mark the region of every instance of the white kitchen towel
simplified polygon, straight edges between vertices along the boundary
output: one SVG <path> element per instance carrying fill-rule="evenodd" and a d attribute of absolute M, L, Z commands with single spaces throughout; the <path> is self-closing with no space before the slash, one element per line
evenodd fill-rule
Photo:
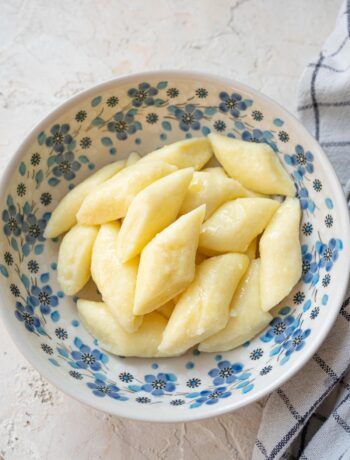
<path fill-rule="evenodd" d="M 326 460 L 350 459 L 350 294 L 349 290 L 340 311 L 335 324 L 325 342 L 313 357 L 294 378 L 272 393 L 266 401 L 253 455 L 253 460 L 293 459 Z M 319 55 L 305 70 L 300 83 L 298 112 L 303 123 L 320 143 L 328 155 L 343 185 L 349 202 L 350 184 L 350 0 L 346 0 L 342 5 L 334 31 L 328 39 Z"/>

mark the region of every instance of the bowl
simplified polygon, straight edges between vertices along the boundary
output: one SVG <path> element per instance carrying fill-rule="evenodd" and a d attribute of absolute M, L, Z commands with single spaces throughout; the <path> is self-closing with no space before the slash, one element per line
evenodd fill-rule
<path fill-rule="evenodd" d="M 148 421 L 169 422 L 189 421 L 218 415 L 241 407 L 263 397 L 290 378 L 303 366 L 321 344 L 335 320 L 347 285 L 349 270 L 349 226 L 348 213 L 342 190 L 332 167 L 319 145 L 295 118 L 277 104 L 251 88 L 228 79 L 196 73 L 166 71 L 140 74 L 116 79 L 98 85 L 73 97 L 51 113 L 31 131 L 14 156 L 3 177 L 0 191 L 2 216 L 0 261 L 1 313 L 13 340 L 30 363 L 49 381 L 70 396 L 97 409 L 119 416 Z M 294 178 L 302 210 L 301 237 L 303 260 L 303 274 L 301 280 L 286 299 L 273 311 L 274 318 L 270 325 L 255 338 L 237 349 L 223 353 L 201 353 L 196 349 L 179 358 L 145 359 L 117 357 L 104 352 L 80 323 L 75 304 L 77 298 L 66 297 L 57 283 L 57 255 L 60 239 L 44 240 L 43 231 L 52 211 L 63 196 L 97 168 L 136 151 L 143 155 L 165 144 L 194 136 L 204 136 L 212 131 L 253 142 L 263 142 L 269 144 Z"/>

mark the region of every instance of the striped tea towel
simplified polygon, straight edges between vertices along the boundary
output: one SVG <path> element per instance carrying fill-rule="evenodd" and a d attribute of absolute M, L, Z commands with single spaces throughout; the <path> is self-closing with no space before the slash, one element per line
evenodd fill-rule
<path fill-rule="evenodd" d="M 270 395 L 265 405 L 253 455 L 253 460 L 293 459 L 328 460 L 350 460 L 350 293 L 349 289 L 335 324 L 326 340 L 319 350 L 297 375 Z M 328 39 L 318 57 L 306 69 L 301 79 L 298 110 L 303 123 L 320 143 L 327 153 L 343 185 L 349 202 L 350 192 L 350 0 L 346 0 L 341 8 L 334 31 Z"/>

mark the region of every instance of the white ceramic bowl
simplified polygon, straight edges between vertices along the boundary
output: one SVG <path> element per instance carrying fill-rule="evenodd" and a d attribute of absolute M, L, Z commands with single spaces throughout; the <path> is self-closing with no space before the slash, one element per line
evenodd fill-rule
<path fill-rule="evenodd" d="M 149 421 L 188 421 L 217 415 L 239 408 L 264 396 L 295 374 L 320 346 L 334 322 L 344 295 L 349 273 L 349 224 L 347 208 L 339 182 L 327 158 L 318 144 L 295 118 L 278 105 L 252 89 L 231 80 L 201 74 L 169 71 L 140 74 L 116 79 L 96 86 L 75 96 L 55 110 L 34 128 L 13 157 L 1 183 L 2 216 L 0 281 L 2 290 L 1 309 L 3 318 L 14 341 L 27 359 L 52 383 L 69 395 L 95 408 L 120 416 Z M 211 131 L 252 141 L 269 143 L 295 179 L 303 211 L 301 234 L 303 253 L 303 277 L 291 294 L 274 312 L 275 317 L 270 326 L 257 337 L 234 351 L 217 354 L 208 354 L 191 351 L 182 357 L 169 359 L 127 359 L 110 355 L 100 350 L 99 345 L 79 323 L 74 299 L 63 295 L 56 280 L 56 265 L 59 240 L 44 241 L 42 233 L 51 212 L 66 193 L 94 170 L 135 150 L 143 155 L 162 145 L 193 136 L 207 135 Z"/>

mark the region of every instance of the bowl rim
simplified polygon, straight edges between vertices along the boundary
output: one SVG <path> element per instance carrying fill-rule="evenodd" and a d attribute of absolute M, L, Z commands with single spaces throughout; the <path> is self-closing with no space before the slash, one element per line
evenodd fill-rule
<path fill-rule="evenodd" d="M 193 79 L 231 86 L 234 88 L 243 90 L 264 101 L 281 113 L 285 113 L 303 135 L 308 138 L 318 151 L 322 162 L 326 167 L 327 175 L 335 195 L 337 204 L 341 210 L 342 230 L 344 236 L 348 236 L 350 232 L 350 220 L 346 200 L 339 180 L 330 161 L 320 145 L 296 117 L 274 100 L 247 85 L 228 77 L 224 77 L 206 72 L 175 70 L 154 70 L 124 75 L 106 80 L 79 92 L 58 105 L 39 121 L 30 130 L 12 156 L 1 177 L 0 190 L 0 203 L 4 200 L 5 194 L 20 159 L 35 139 L 39 132 L 82 99 L 85 99 L 99 91 L 103 91 L 113 86 L 149 78 L 178 78 Z M 346 257 L 343 267 L 343 277 L 338 281 L 339 287 L 334 295 L 333 304 L 338 306 L 330 312 L 329 321 L 324 324 L 317 337 L 299 358 L 280 376 L 272 383 L 239 401 L 231 403 L 227 399 L 227 404 L 217 407 L 210 406 L 210 408 L 197 413 L 188 411 L 177 412 L 173 411 L 155 413 L 151 411 L 129 411 L 127 406 L 115 405 L 107 412 L 113 415 L 139 421 L 169 423 L 194 421 L 222 415 L 236 410 L 261 399 L 273 391 L 292 377 L 304 366 L 324 341 L 335 321 L 345 295 L 350 271 L 350 257 Z M 17 348 L 25 358 L 47 381 L 67 395 L 89 407 L 106 412 L 98 402 L 98 398 L 92 398 L 78 391 L 74 390 L 74 386 L 53 378 L 49 368 L 45 361 L 38 359 L 36 354 L 27 346 L 27 340 L 25 334 L 19 334 L 13 326 L 6 312 L 5 302 L 0 299 L 0 315 L 10 336 Z"/>

